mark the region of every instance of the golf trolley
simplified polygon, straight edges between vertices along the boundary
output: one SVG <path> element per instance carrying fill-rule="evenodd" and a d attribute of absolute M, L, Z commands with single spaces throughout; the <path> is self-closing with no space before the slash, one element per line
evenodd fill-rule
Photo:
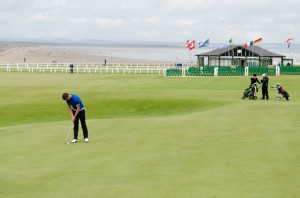
<path fill-rule="evenodd" d="M 245 90 L 242 97 L 243 101 L 246 97 L 247 98 L 250 100 L 256 100 L 257 98 L 256 93 L 257 95 L 258 89 L 257 84 L 255 83 L 253 84 L 248 88 L 246 89 Z"/>
<path fill-rule="evenodd" d="M 277 90 L 278 91 L 276 96 L 275 99 L 279 101 L 279 100 L 286 99 L 288 102 L 289 98 L 289 95 L 287 91 L 277 83 L 276 82 L 275 86 L 270 87 L 273 88 Z"/>

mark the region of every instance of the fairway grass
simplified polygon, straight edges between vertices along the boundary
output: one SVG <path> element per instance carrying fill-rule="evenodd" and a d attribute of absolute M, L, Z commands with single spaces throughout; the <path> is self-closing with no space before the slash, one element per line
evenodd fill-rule
<path fill-rule="evenodd" d="M 298 197 L 300 193 L 299 187 L 300 183 L 299 110 L 300 101 L 298 76 L 270 77 L 270 84 L 280 83 L 291 94 L 290 101 L 274 101 L 276 91 L 270 88 L 270 101 L 255 100 L 241 100 L 244 89 L 249 85 L 250 77 L 234 77 L 166 78 L 156 75 L 88 75 L 0 73 L 1 91 L 0 158 L 0 197 L 122 197 L 179 197 L 220 197 L 224 198 L 241 197 Z M 65 102 L 60 98 L 63 91 L 79 94 L 87 108 L 87 120 L 90 136 L 90 143 L 83 143 L 81 128 L 79 134 L 79 143 L 64 145 L 70 123 L 70 119 Z"/>

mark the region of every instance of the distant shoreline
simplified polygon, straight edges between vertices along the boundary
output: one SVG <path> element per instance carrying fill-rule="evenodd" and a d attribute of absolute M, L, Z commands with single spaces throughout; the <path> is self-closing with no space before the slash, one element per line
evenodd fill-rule
<path fill-rule="evenodd" d="M 95 54 L 89 52 L 90 47 L 59 46 L 52 45 L 50 46 L 29 46 L 13 47 L 1 48 L 0 53 L 0 63 L 61 63 L 96 63 L 103 64 L 106 58 L 107 63 L 126 63 L 137 62 L 141 63 L 146 62 L 151 62 L 147 60 L 141 59 L 128 58 L 112 56 L 103 53 L 102 49 L 98 49 L 99 53 Z M 159 61 L 150 61 L 152 62 L 161 62 Z"/>
<path fill-rule="evenodd" d="M 128 44 L 130 45 L 122 44 L 119 45 L 115 44 L 92 44 L 70 43 L 46 43 L 24 42 L 0 42 L 0 63 L 81 63 L 92 63 L 103 64 L 106 58 L 107 63 L 147 63 L 151 62 L 156 63 L 175 63 L 179 62 L 186 63 L 191 61 L 195 63 L 196 61 L 195 53 L 200 53 L 200 52 L 213 50 L 219 46 L 218 44 L 213 44 L 208 47 L 189 52 L 188 50 L 176 44 L 168 45 L 154 45 Z M 269 44 L 267 49 L 273 52 L 286 55 L 289 58 L 294 55 L 294 65 L 300 65 L 300 45 L 296 47 L 295 54 L 291 55 L 291 49 L 289 49 L 283 44 Z"/>

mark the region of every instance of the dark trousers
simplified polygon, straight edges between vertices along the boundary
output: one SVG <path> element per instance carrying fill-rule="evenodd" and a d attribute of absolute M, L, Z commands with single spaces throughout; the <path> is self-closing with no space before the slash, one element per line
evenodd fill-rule
<path fill-rule="evenodd" d="M 262 99 L 265 99 L 265 97 L 268 101 L 269 97 L 268 92 L 268 87 L 264 87 L 263 85 L 262 90 Z"/>
<path fill-rule="evenodd" d="M 76 117 L 74 123 L 74 129 L 73 127 L 74 135 L 74 139 L 78 139 L 79 122 L 79 120 L 80 120 L 83 133 L 84 138 L 88 138 L 88 131 L 86 123 L 85 111 L 84 109 L 79 112 L 79 113 Z M 75 115 L 75 111 L 73 109 L 73 115 Z"/>

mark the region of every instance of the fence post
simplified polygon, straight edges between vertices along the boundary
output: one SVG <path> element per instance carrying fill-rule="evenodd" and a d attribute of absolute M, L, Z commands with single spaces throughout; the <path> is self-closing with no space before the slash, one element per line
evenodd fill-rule
<path fill-rule="evenodd" d="M 276 66 L 276 76 L 280 76 L 280 66 Z"/>
<path fill-rule="evenodd" d="M 245 76 L 248 76 L 249 71 L 249 67 L 245 67 Z"/>
<path fill-rule="evenodd" d="M 214 76 L 218 76 L 218 67 L 215 67 L 214 70 Z"/>

